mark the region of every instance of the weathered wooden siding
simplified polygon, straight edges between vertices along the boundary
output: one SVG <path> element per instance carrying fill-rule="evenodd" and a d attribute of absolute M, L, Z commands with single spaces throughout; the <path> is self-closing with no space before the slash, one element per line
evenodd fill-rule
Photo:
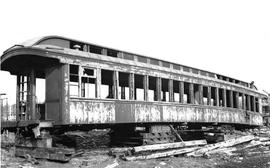
<path fill-rule="evenodd" d="M 196 105 L 192 105 L 171 103 L 162 103 L 134 101 L 120 101 L 92 100 L 87 100 L 75 99 L 70 101 L 70 124 L 80 124 L 103 123 L 130 123 L 169 122 L 186 122 L 215 123 L 213 122 L 222 123 L 232 123 L 241 124 L 262 125 L 262 118 L 259 113 L 249 112 L 247 113 L 250 115 L 250 119 L 246 119 L 246 111 L 237 109 L 217 107 Z"/>
<path fill-rule="evenodd" d="M 83 123 L 81 124 L 90 123 L 110 123 L 115 122 L 115 103 L 113 102 L 109 102 L 103 101 L 105 102 L 89 101 L 70 101 L 70 123 Z"/>

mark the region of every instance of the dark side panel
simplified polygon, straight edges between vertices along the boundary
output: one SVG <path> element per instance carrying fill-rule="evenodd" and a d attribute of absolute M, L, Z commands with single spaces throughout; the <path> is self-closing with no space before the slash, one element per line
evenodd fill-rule
<path fill-rule="evenodd" d="M 47 116 L 46 119 L 57 121 L 61 120 L 60 119 L 59 113 L 60 111 L 60 93 L 59 95 L 60 89 L 59 91 L 60 87 L 59 83 L 60 73 L 59 66 L 55 66 L 57 67 L 53 67 L 46 70 L 46 79 L 45 77 L 46 83 L 46 112 Z"/>

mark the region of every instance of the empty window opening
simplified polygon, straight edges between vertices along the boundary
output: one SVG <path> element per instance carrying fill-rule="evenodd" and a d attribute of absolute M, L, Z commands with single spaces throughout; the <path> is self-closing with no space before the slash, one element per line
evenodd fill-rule
<path fill-rule="evenodd" d="M 189 90 L 189 86 L 190 84 L 186 82 L 184 82 L 184 93 L 183 100 L 184 98 L 183 103 L 191 103 L 190 93 Z"/>
<path fill-rule="evenodd" d="M 223 101 L 223 97 L 224 89 L 218 88 L 219 100 L 218 99 L 219 103 L 219 106 L 225 107 L 225 102 Z"/>
<path fill-rule="evenodd" d="M 239 109 L 243 109 L 243 100 L 242 93 L 239 93 L 238 98 L 238 107 Z"/>
<path fill-rule="evenodd" d="M 157 95 L 158 97 L 157 88 L 157 78 L 155 77 L 149 76 L 149 88 L 148 93 L 149 101 L 156 101 L 158 100 Z"/>
<path fill-rule="evenodd" d="M 255 101 L 255 111 L 258 112 L 259 112 L 259 100 L 256 96 Z"/>
<path fill-rule="evenodd" d="M 102 48 L 97 46 L 91 45 L 90 46 L 90 51 L 91 53 L 100 54 L 102 53 Z"/>
<path fill-rule="evenodd" d="M 207 105 L 208 99 L 208 87 L 204 86 L 203 87 L 203 105 Z"/>
<path fill-rule="evenodd" d="M 217 106 L 217 102 L 216 91 L 217 88 L 215 87 L 211 87 L 211 105 L 213 106 Z"/>
<path fill-rule="evenodd" d="M 230 90 L 226 90 L 226 97 L 227 107 L 232 107 L 231 101 L 230 97 L 231 98 L 230 94 Z"/>
<path fill-rule="evenodd" d="M 169 85 L 169 80 L 167 79 L 161 79 L 162 84 L 162 88 L 161 97 L 162 101 L 167 101 L 168 103 L 169 99 L 169 88 L 168 83 Z"/>
<path fill-rule="evenodd" d="M 255 109 L 254 102 L 255 104 L 254 100 L 254 96 L 250 96 L 250 99 L 251 107 L 250 111 L 255 111 Z"/>
<path fill-rule="evenodd" d="M 44 103 L 45 101 L 45 79 L 40 78 L 36 78 L 36 88 L 38 88 L 38 92 L 36 92 L 37 102 L 38 103 Z"/>
<path fill-rule="evenodd" d="M 86 68 L 82 68 L 81 86 L 81 97 L 90 98 L 95 98 L 96 96 L 96 79 L 95 70 L 93 69 Z"/>
<path fill-rule="evenodd" d="M 101 98 L 104 99 L 109 98 L 107 99 L 112 99 L 114 97 L 113 94 L 113 71 L 107 70 L 103 70 L 102 68 L 101 73 Z"/>
<path fill-rule="evenodd" d="M 69 84 L 70 88 L 69 88 L 70 90 L 70 96 L 74 97 L 78 97 L 79 95 L 79 66 L 77 65 L 71 65 L 69 66 L 70 80 Z"/>
<path fill-rule="evenodd" d="M 109 49 L 107 51 L 107 56 L 116 57 L 117 57 L 118 51 Z"/>
<path fill-rule="evenodd" d="M 123 100 L 128 100 L 129 98 L 129 80 L 130 74 L 128 73 L 119 72 L 119 82 L 118 97 Z"/>
<path fill-rule="evenodd" d="M 135 100 L 138 100 L 143 101 L 144 99 L 144 85 L 143 87 L 144 76 L 142 75 L 135 74 L 134 77 L 135 88 L 134 91 Z"/>
<path fill-rule="evenodd" d="M 36 78 L 36 88 L 38 88 L 38 91 L 36 93 L 36 110 L 40 115 L 40 120 L 45 120 L 45 100 L 46 94 L 45 96 L 46 92 L 46 80 L 42 78 Z M 15 121 L 16 119 L 16 109 L 13 116 L 12 110 L 11 113 L 11 120 L 13 117 Z"/>
<path fill-rule="evenodd" d="M 194 96 L 195 100 L 194 103 L 196 104 L 200 104 L 200 98 L 199 85 L 198 84 L 194 84 Z"/>
<path fill-rule="evenodd" d="M 70 76 L 71 74 L 73 78 L 75 76 L 78 77 L 79 70 L 79 66 L 77 65 L 70 65 Z"/>
<path fill-rule="evenodd" d="M 246 106 L 246 110 L 250 110 L 250 102 L 249 99 L 250 101 L 250 96 L 249 95 L 245 95 Z"/>
<path fill-rule="evenodd" d="M 180 102 L 180 88 L 179 88 L 180 86 L 180 82 L 179 81 L 175 81 L 174 79 L 173 84 L 173 94 L 174 100 L 173 98 L 174 102 Z"/>
<path fill-rule="evenodd" d="M 233 91 L 233 108 L 238 108 L 238 103 L 237 105 L 238 99 L 237 101 L 238 98 L 236 92 Z"/>

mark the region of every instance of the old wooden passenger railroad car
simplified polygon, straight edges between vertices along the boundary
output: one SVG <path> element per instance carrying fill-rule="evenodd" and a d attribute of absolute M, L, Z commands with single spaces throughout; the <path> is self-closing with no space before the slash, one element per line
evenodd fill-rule
<path fill-rule="evenodd" d="M 119 124 L 136 124 L 197 123 L 201 125 L 214 123 L 247 126 L 257 126 L 262 125 L 262 109 L 261 100 L 264 95 L 258 91 L 249 83 L 211 72 L 156 59 L 79 41 L 57 36 L 48 36 L 28 41 L 20 45 L 16 45 L 5 51 L 1 58 L 1 70 L 8 71 L 12 74 L 17 76 L 17 101 L 16 122 L 2 122 L 2 126 L 10 126 L 15 123 L 20 126 L 46 120 L 54 121 L 53 125 L 83 125 L 100 124 L 109 126 Z M 36 99 L 36 78 L 44 78 L 46 83 L 45 104 L 37 106 Z"/>

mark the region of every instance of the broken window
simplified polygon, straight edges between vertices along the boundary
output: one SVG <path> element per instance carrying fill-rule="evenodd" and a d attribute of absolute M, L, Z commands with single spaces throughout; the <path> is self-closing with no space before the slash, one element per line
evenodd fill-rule
<path fill-rule="evenodd" d="M 162 85 L 161 100 L 163 101 L 167 101 L 168 103 L 169 99 L 169 88 L 168 83 L 169 85 L 169 80 L 167 79 L 161 79 Z"/>
<path fill-rule="evenodd" d="M 71 65 L 69 66 L 70 80 L 69 84 L 70 88 L 69 88 L 70 90 L 70 96 L 78 97 L 79 95 L 79 66 L 77 65 Z"/>
<path fill-rule="evenodd" d="M 129 78 L 130 74 L 129 73 L 119 72 L 119 82 L 118 97 L 123 100 L 128 100 L 129 98 Z"/>
<path fill-rule="evenodd" d="M 96 74 L 94 69 L 84 68 L 83 66 L 81 74 L 82 75 L 81 78 L 81 97 L 90 98 L 95 98 L 96 96 Z"/>
<path fill-rule="evenodd" d="M 158 92 L 157 89 L 157 78 L 155 77 L 149 76 L 149 88 L 148 93 L 149 101 L 156 101 L 158 100 L 157 97 L 158 94 L 156 93 Z"/>
<path fill-rule="evenodd" d="M 143 82 L 144 84 L 143 80 L 144 82 L 144 77 L 145 76 L 136 74 L 134 75 L 135 87 L 134 92 L 135 100 L 139 100 L 143 101 L 144 99 L 144 89 Z"/>
<path fill-rule="evenodd" d="M 113 71 L 107 70 L 102 69 L 101 72 L 101 98 L 104 99 L 106 98 L 111 99 L 113 98 Z"/>

